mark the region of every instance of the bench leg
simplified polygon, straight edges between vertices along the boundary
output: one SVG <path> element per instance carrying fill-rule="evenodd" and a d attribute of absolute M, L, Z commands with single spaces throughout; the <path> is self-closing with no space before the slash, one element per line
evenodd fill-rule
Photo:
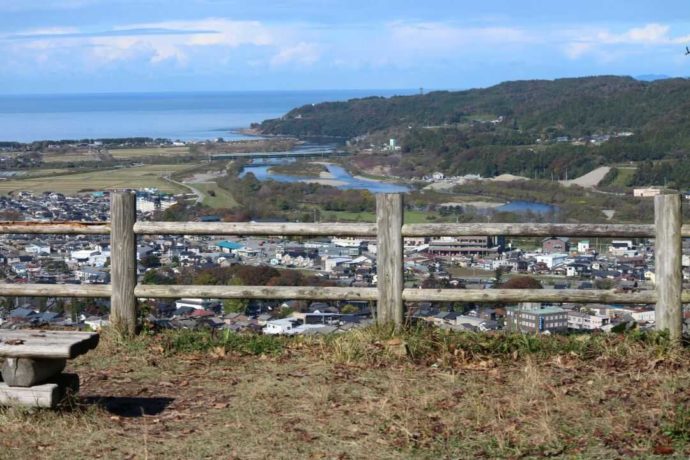
<path fill-rule="evenodd" d="M 5 383 L 0 383 L 0 406 L 20 406 L 38 408 L 54 408 L 65 400 L 66 396 L 77 393 L 79 389 L 79 377 L 75 374 L 61 374 L 42 384 L 30 387 L 10 387 Z"/>
<path fill-rule="evenodd" d="M 66 363 L 66 359 L 41 359 L 19 358 L 6 358 L 1 370 L 3 380 L 9 387 L 28 387 L 42 383 L 59 374 L 64 370 Z"/>

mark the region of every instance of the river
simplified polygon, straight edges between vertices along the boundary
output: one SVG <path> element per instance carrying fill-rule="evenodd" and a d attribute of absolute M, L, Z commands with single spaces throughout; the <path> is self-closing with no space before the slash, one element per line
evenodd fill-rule
<path fill-rule="evenodd" d="M 301 176 L 296 176 L 281 174 L 277 174 L 270 171 L 272 164 L 266 164 L 266 161 L 261 164 L 256 164 L 245 167 L 240 175 L 242 177 L 251 172 L 259 181 L 269 180 L 273 180 L 292 183 L 297 182 L 318 182 L 327 185 L 332 185 L 340 189 L 365 189 L 373 193 L 389 193 L 407 192 L 412 189 L 404 185 L 357 177 L 352 176 L 349 172 L 339 165 L 328 163 L 323 163 L 329 172 L 330 177 L 326 178 L 320 178 Z"/>

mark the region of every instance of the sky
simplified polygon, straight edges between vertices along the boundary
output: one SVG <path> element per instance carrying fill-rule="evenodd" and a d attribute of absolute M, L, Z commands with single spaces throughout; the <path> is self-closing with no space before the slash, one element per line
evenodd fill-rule
<path fill-rule="evenodd" d="M 489 86 L 507 80 L 541 79 L 593 75 L 690 75 L 690 56 L 683 55 L 690 42 L 690 8 L 686 0 L 470 0 L 292 0 L 0 0 L 0 94 L 166 91 L 210 91 L 346 89 L 460 89 Z"/>

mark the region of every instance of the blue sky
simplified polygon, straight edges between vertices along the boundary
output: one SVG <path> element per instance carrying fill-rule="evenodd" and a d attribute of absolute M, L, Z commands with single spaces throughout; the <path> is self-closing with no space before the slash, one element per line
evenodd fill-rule
<path fill-rule="evenodd" d="M 0 94 L 75 92 L 397 88 L 453 89 L 486 86 L 508 80 L 607 74 L 628 75 L 661 74 L 673 76 L 690 76 L 690 58 L 683 55 L 686 44 L 690 44 L 690 9 L 686 1 L 592 0 L 567 1 L 527 0 L 400 0 L 318 0 L 0 0 Z"/>

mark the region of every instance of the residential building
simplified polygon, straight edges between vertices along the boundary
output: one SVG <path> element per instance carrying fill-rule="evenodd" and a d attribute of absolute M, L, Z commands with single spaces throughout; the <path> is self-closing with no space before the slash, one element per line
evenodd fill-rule
<path fill-rule="evenodd" d="M 604 315 L 594 315 L 583 312 L 573 311 L 568 311 L 568 328 L 578 330 L 597 330 L 610 323 L 610 318 Z"/>
<path fill-rule="evenodd" d="M 514 331 L 534 333 L 548 333 L 563 332 L 567 330 L 568 326 L 568 313 L 564 309 L 557 307 L 544 306 L 535 308 L 510 307 L 506 309 L 506 329 Z"/>

